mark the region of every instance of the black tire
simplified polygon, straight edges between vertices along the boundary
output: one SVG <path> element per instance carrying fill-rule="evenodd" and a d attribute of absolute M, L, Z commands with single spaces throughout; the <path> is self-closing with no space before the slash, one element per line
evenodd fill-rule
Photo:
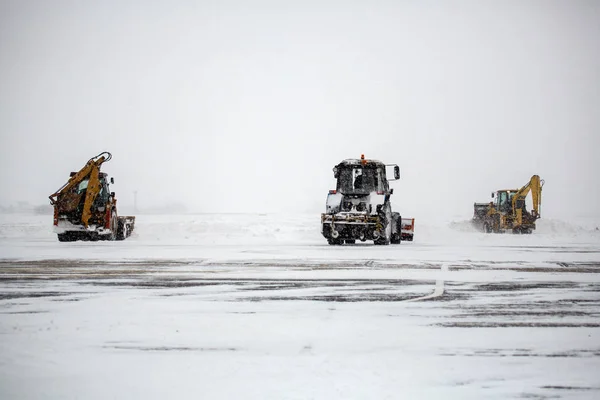
<path fill-rule="evenodd" d="M 483 231 L 486 233 L 491 233 L 492 231 L 491 225 L 487 222 L 483 224 Z"/>
<path fill-rule="evenodd" d="M 343 243 L 341 239 L 336 239 L 328 238 L 328 244 L 331 245 L 341 245 Z"/>
<path fill-rule="evenodd" d="M 111 241 L 113 241 L 117 239 L 118 224 L 118 219 L 116 211 L 111 212 L 111 220 L 110 227 L 111 225 L 111 230 L 110 234 L 106 235 L 106 240 Z"/>
<path fill-rule="evenodd" d="M 346 239 L 345 242 L 347 244 L 355 244 L 356 242 L 356 240 L 354 239 Z"/>
<path fill-rule="evenodd" d="M 390 240 L 391 244 L 401 244 L 402 239 L 401 232 L 401 217 L 399 213 L 392 213 L 392 225 L 392 235 Z"/>
<path fill-rule="evenodd" d="M 380 217 L 382 222 L 384 235 L 373 241 L 375 245 L 390 245 L 392 227 L 391 224 L 392 220 L 392 216 L 391 209 L 389 203 L 384 205 L 384 210 L 380 213 Z"/>
<path fill-rule="evenodd" d="M 124 240 L 128 235 L 128 228 L 124 221 L 119 220 L 118 222 L 117 237 L 116 239 L 120 241 Z"/>
<path fill-rule="evenodd" d="M 504 233 L 504 230 L 502 229 L 501 222 L 501 218 L 500 214 L 495 214 L 493 217 L 493 224 L 491 228 L 491 232 L 499 234 L 500 233 Z"/>

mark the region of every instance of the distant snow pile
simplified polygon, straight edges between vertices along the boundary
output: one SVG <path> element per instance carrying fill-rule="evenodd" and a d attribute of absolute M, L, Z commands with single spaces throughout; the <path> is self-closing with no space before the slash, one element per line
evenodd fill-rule
<path fill-rule="evenodd" d="M 594 221 L 589 220 L 585 221 L 575 220 L 571 222 L 553 219 L 541 219 L 536 222 L 537 228 L 535 233 L 542 234 L 565 235 L 585 235 L 596 234 L 600 235 L 600 224 L 595 226 Z"/>
<path fill-rule="evenodd" d="M 472 224 L 471 220 L 463 220 L 461 221 L 451 221 L 448 225 L 451 229 L 462 232 L 479 232 L 479 230 Z"/>
<path fill-rule="evenodd" d="M 536 223 L 536 229 L 533 233 L 533 237 L 583 237 L 600 239 L 600 218 L 573 218 L 568 220 L 541 218 Z M 447 226 L 450 230 L 458 234 L 462 237 L 466 237 L 467 234 L 478 234 L 482 237 L 489 237 L 472 224 L 470 220 L 456 220 L 448 223 Z M 474 236 L 468 235 L 472 240 Z"/>
<path fill-rule="evenodd" d="M 55 236 L 52 230 L 52 217 L 22 214 L 0 214 L 0 239 L 16 239 L 27 238 L 30 240 L 38 240 L 50 237 L 55 240 Z"/>
<path fill-rule="evenodd" d="M 581 235 L 588 236 L 597 234 L 600 238 L 600 220 L 596 219 L 582 218 L 574 218 L 568 221 L 556 219 L 541 218 L 536 223 L 536 229 L 533 234 L 541 235 L 564 236 L 574 236 Z M 471 220 L 461 220 L 448 223 L 448 227 L 455 231 L 468 233 L 471 232 L 480 232 L 471 222 Z"/>

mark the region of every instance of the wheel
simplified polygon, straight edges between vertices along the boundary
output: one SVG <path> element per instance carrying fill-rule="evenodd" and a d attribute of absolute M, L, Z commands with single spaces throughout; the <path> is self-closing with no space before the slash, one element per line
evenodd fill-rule
<path fill-rule="evenodd" d="M 124 221 L 119 220 L 118 223 L 117 236 L 117 240 L 121 241 L 127 238 L 128 234 L 128 227 L 125 223 Z"/>
<path fill-rule="evenodd" d="M 487 223 L 484 223 L 483 227 L 483 231 L 486 233 L 490 233 L 492 232 L 492 228 L 490 224 L 486 222 Z"/>
<path fill-rule="evenodd" d="M 355 244 L 356 240 L 354 239 L 346 239 L 345 242 L 347 244 Z"/>
<path fill-rule="evenodd" d="M 491 227 L 491 232 L 494 233 L 504 233 L 505 230 L 503 228 L 501 224 L 501 218 L 500 214 L 495 214 L 493 217 L 493 224 Z"/>
<path fill-rule="evenodd" d="M 374 241 L 375 245 L 390 245 L 392 226 L 392 216 L 391 209 L 389 203 L 384 205 L 384 209 L 380 214 L 381 221 L 383 226 L 383 235 Z"/>
<path fill-rule="evenodd" d="M 401 244 L 402 239 L 401 232 L 401 216 L 397 213 L 392 213 L 393 218 L 392 219 L 392 233 L 391 238 L 390 240 L 391 244 Z"/>
<path fill-rule="evenodd" d="M 328 238 L 328 244 L 331 245 L 341 245 L 343 243 L 341 239 L 336 239 Z"/>
<path fill-rule="evenodd" d="M 71 242 L 76 241 L 76 237 L 70 233 L 69 232 L 65 232 L 67 233 L 57 234 L 57 235 L 59 242 Z"/>
<path fill-rule="evenodd" d="M 116 240 L 117 236 L 118 226 L 118 220 L 117 215 L 115 210 L 111 214 L 111 219 L 110 224 L 111 230 L 110 234 L 106 236 L 106 240 L 112 241 Z"/>

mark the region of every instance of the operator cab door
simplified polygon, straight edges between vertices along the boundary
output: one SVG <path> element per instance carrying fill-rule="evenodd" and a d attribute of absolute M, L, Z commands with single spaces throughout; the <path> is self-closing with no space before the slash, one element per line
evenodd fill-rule
<path fill-rule="evenodd" d="M 504 191 L 503 191 L 498 192 L 498 193 L 496 201 L 497 201 L 496 208 L 501 212 L 506 212 L 510 210 L 510 206 L 508 192 Z"/>
<path fill-rule="evenodd" d="M 389 184 L 386 178 L 386 173 L 385 168 L 377 168 L 377 192 L 381 192 L 388 193 L 389 191 Z"/>
<path fill-rule="evenodd" d="M 95 200 L 94 204 L 100 211 L 104 211 L 104 207 L 106 206 L 109 201 L 110 193 L 109 185 L 107 180 L 105 176 L 100 176 L 99 181 L 100 179 L 100 189 L 98 194 Z"/>

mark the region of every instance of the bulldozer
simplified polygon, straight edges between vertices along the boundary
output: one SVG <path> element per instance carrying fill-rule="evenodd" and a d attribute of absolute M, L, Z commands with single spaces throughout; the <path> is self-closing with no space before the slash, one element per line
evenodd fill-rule
<path fill-rule="evenodd" d="M 389 182 L 400 179 L 400 173 L 398 165 L 394 164 L 387 165 L 379 161 L 365 159 L 364 154 L 358 159 L 345 159 L 333 168 L 334 176 L 337 181 L 335 190 L 330 190 L 327 197 L 325 213 L 321 214 L 321 232 L 330 245 L 354 244 L 358 240 L 362 241 L 373 240 L 376 245 L 400 244 L 403 240 L 412 241 L 414 233 L 414 218 L 404 219 L 396 212 L 392 212 L 390 198 L 394 190 L 389 188 Z M 386 167 L 392 167 L 394 172 L 394 178 L 389 180 L 386 176 Z"/>
<path fill-rule="evenodd" d="M 87 240 L 91 241 L 104 240 L 123 240 L 130 236 L 134 229 L 135 223 L 135 216 L 117 216 L 117 200 L 114 192 L 110 192 L 107 173 L 99 172 L 102 164 L 111 160 L 112 156 L 110 152 L 103 152 L 89 159 L 85 165 L 77 172 L 71 172 L 69 180 L 54 193 L 49 196 L 50 203 L 54 208 L 54 230 L 60 242 L 70 242 L 78 240 Z M 114 185 L 114 178 L 110 178 L 110 183 Z"/>
<path fill-rule="evenodd" d="M 519 189 L 511 189 L 499 190 L 491 194 L 493 200 L 488 203 L 474 203 L 474 214 L 471 222 L 479 229 L 487 233 L 503 233 L 508 231 L 514 233 L 531 234 L 536 228 L 536 220 L 541 217 L 541 200 L 542 188 L 545 182 L 537 175 L 533 175 L 527 184 Z M 526 198 L 529 193 L 531 193 L 533 208 L 530 213 L 526 208 Z"/>

